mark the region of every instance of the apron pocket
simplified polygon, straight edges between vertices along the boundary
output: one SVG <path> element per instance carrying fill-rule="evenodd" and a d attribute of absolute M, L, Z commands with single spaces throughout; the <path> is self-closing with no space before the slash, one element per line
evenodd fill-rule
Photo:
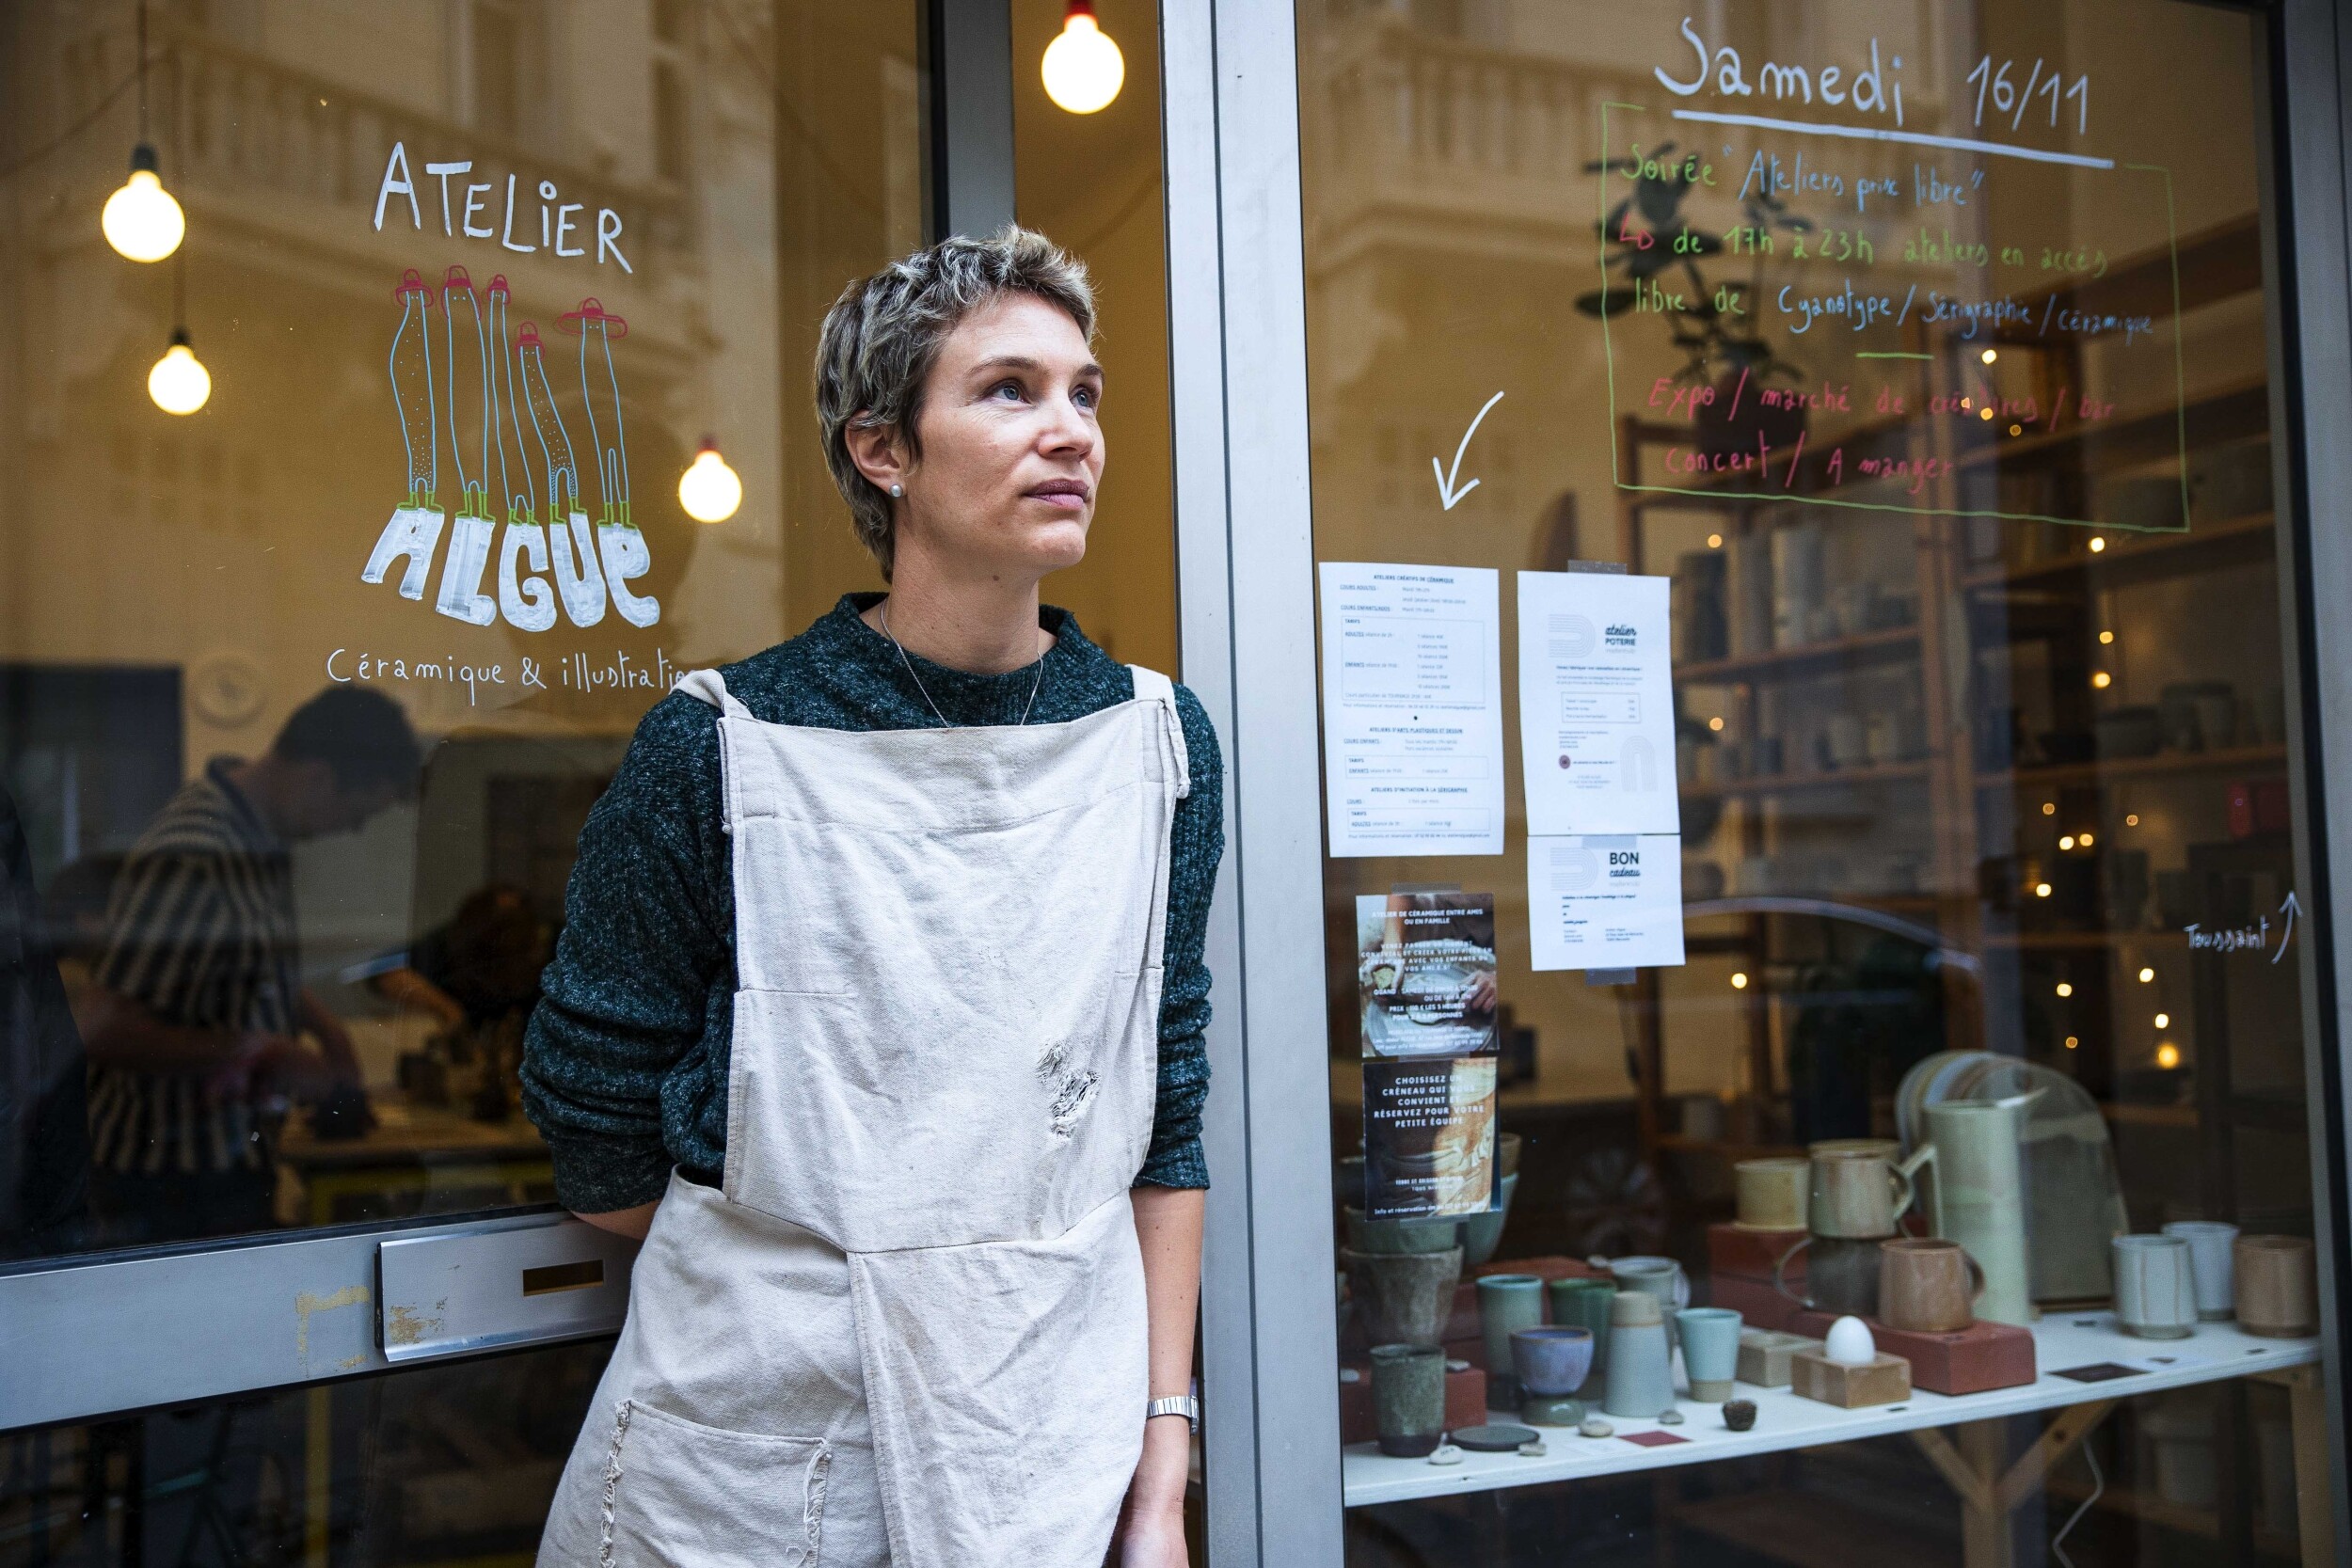
<path fill-rule="evenodd" d="M 600 1562 L 604 1568 L 810 1568 L 818 1561 L 819 1529 L 832 1449 L 824 1440 L 735 1433 L 704 1426 L 631 1401 L 621 1402 L 604 1472 Z"/>

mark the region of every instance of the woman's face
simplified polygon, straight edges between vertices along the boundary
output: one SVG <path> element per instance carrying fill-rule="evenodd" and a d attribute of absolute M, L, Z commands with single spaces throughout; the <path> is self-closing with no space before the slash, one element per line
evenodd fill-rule
<path fill-rule="evenodd" d="M 1076 324 L 1065 311 L 1033 295 L 1013 293 L 973 311 L 950 333 L 929 376 L 918 419 L 922 456 L 909 463 L 902 444 L 889 441 L 882 465 L 862 465 L 886 492 L 893 482 L 905 485 L 896 533 L 896 558 L 901 570 L 916 556 L 954 576 L 1034 578 L 1081 561 L 1105 460 L 1098 414 L 1104 376 Z"/>

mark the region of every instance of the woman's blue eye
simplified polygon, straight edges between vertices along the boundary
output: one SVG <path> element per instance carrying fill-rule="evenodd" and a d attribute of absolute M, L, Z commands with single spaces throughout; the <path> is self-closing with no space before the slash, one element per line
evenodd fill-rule
<path fill-rule="evenodd" d="M 992 390 L 995 394 L 1009 394 L 1016 398 L 1024 395 L 1023 389 L 1018 382 L 1009 380 L 999 384 Z"/>

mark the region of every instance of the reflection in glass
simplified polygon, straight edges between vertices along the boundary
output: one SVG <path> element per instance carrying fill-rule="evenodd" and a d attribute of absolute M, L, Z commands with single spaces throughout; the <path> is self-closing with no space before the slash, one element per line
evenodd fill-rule
<path fill-rule="evenodd" d="M 1470 1275 L 1518 1272 L 1568 1281 L 1632 1253 L 1673 1259 L 1699 1299 L 1819 1337 L 1795 1297 L 1876 1311 L 1881 1231 L 1804 1193 L 1756 1224 L 1769 1176 L 1739 1168 L 1840 1141 L 1916 1184 L 1895 1226 L 1964 1238 L 1996 1275 L 1974 1316 L 2016 1319 L 2042 1373 L 2163 1353 L 2117 1330 L 2108 1238 L 2195 1219 L 2301 1237 L 2313 1227 L 2291 849 L 2257 163 L 2259 26 L 2196 6 L 1775 3 L 1702 14 L 1672 7 L 1313 0 L 1299 27 L 1317 559 L 1556 572 L 1591 564 L 1669 578 L 1686 963 L 1612 975 L 1534 969 L 1520 759 L 1506 753 L 1503 856 L 1327 859 L 1325 943 L 1339 1189 L 1352 1206 L 1371 1069 L 1360 1037 L 1359 900 L 1460 889 L 1495 893 L 1501 1129 L 1518 1139 L 1518 1176 L 1492 1259 L 1469 1263 L 1439 1338 L 1462 1367 L 1446 1416 L 1458 1428 L 1498 1382 Z M 2318 1397 L 2307 1342 L 2204 1322 L 2182 1344 L 2265 1368 L 2159 1395 L 2090 1381 L 2017 1422 L 1923 1423 L 1916 1436 L 1720 1462 L 1540 1488 L 1434 1470 L 1379 1458 L 1362 1311 L 1343 1303 L 1341 1399 L 1354 1560 L 1555 1562 L 1702 1549 L 1709 1561 L 1969 1560 L 2042 1560 L 2087 1498 L 2061 1549 L 2076 1563 L 2285 1552 L 2326 1460 L 2287 1441 L 2287 1403 Z M 1406 1267 L 1371 1256 L 1460 1247 L 1467 1228 L 1354 1214 L 1342 1269 L 1357 1302 Z M 1674 1454 L 1673 1437 L 1623 1421 L 1635 1440 L 1544 1433 L 1596 1466 Z M 2050 1465 L 1995 1507 L 1972 1479 L 2000 1476 L 2042 1432 Z M 2010 1131 L 1991 1148 L 1949 1106 L 2006 1101 Z M 1515 594 L 1503 582 L 1502 682 L 1516 713 Z M 1784 1434 L 1809 1402 L 1743 1386 Z M 1688 1422 L 1723 1432 L 1716 1409 L 1685 1402 Z"/>

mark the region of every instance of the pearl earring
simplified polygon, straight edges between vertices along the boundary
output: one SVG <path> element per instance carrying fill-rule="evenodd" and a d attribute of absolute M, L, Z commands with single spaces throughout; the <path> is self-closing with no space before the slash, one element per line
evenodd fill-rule
<path fill-rule="evenodd" d="M 903 483 L 893 483 L 890 487 L 889 493 L 892 498 L 896 499 L 902 498 L 904 494 Z"/>

